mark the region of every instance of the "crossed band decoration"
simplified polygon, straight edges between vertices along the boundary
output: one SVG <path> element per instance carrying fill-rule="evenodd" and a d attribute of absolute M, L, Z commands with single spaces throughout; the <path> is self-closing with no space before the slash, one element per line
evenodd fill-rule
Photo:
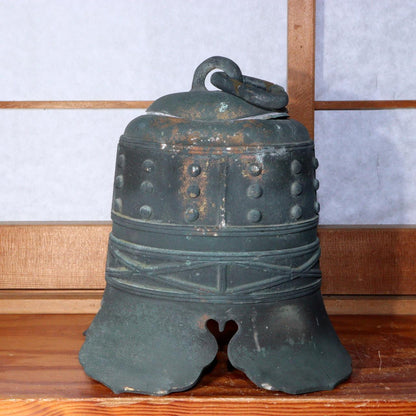
<path fill-rule="evenodd" d="M 238 253 L 205 253 L 153 248 L 127 242 L 110 235 L 109 252 L 111 256 L 107 269 L 106 278 L 108 284 L 122 290 L 139 294 L 164 297 L 208 298 L 215 302 L 245 302 L 266 300 L 271 297 L 285 299 L 306 295 L 318 289 L 320 285 L 321 273 L 318 264 L 320 254 L 319 239 L 304 246 L 289 249 L 260 252 L 249 252 L 249 256 Z M 244 269 L 246 274 L 259 272 L 265 277 L 259 280 L 238 282 L 237 284 L 230 284 L 228 277 L 230 267 Z M 191 274 L 202 270 L 217 275 L 216 285 L 209 286 L 193 281 Z M 279 258 L 291 258 L 308 255 L 307 259 L 295 267 L 277 264 Z M 189 271 L 188 277 L 183 276 Z M 290 288 L 285 287 L 289 282 Z"/>

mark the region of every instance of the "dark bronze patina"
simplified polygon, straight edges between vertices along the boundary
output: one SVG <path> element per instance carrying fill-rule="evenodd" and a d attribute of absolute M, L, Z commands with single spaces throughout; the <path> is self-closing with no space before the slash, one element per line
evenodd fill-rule
<path fill-rule="evenodd" d="M 131 392 L 161 395 L 188 389 L 196 383 L 203 368 L 212 362 L 217 352 L 217 342 L 205 325 L 210 318 L 216 320 L 221 330 L 229 319 L 237 322 L 238 330 L 228 345 L 229 361 L 260 387 L 296 394 L 332 388 L 351 374 L 350 358 L 341 344 L 327 316 L 320 293 L 321 275 L 319 264 L 320 249 L 317 231 L 319 205 L 315 197 L 319 183 L 315 177 L 318 162 L 314 155 L 314 147 L 304 126 L 288 117 L 285 107 L 288 101 L 286 92 L 277 85 L 243 75 L 235 63 L 223 57 L 211 57 L 196 69 L 191 91 L 162 97 L 151 105 L 146 114 L 135 119 L 128 125 L 119 142 L 115 177 L 112 214 L 113 228 L 109 241 L 106 275 L 107 285 L 100 310 L 86 333 L 86 340 L 80 352 L 80 360 L 88 375 L 110 387 L 115 392 Z M 210 79 L 221 91 L 207 91 L 204 82 L 209 72 L 217 68 L 225 72 L 215 72 Z"/>

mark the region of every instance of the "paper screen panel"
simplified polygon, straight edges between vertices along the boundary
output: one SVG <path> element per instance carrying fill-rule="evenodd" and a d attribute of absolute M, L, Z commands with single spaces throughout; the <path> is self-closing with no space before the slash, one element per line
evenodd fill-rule
<path fill-rule="evenodd" d="M 316 63 L 315 94 L 317 100 L 407 100 L 416 98 L 416 78 L 414 74 L 416 66 L 416 45 L 415 40 L 416 4 L 415 0 L 350 0 L 346 1 L 332 0 L 316 0 Z"/>
<path fill-rule="evenodd" d="M 315 113 L 315 139 L 316 153 L 320 163 L 317 175 L 320 181 L 318 196 L 321 205 L 320 224 L 416 224 L 416 154 L 415 150 L 416 110 L 370 110 L 368 111 L 320 111 Z"/>
<path fill-rule="evenodd" d="M 0 82 L 1 100 L 152 100 L 171 92 L 186 91 L 190 89 L 194 68 L 211 55 L 222 55 L 233 59 L 242 69 L 243 73 L 286 85 L 287 47 L 287 0 L 265 0 L 260 2 L 253 0 L 154 0 L 150 1 L 140 0 L 35 0 L 1 0 L 0 5 Z"/>
<path fill-rule="evenodd" d="M 0 211 L 0 221 L 61 221 L 84 220 L 110 220 L 111 202 L 117 143 L 128 122 L 137 116 L 143 114 L 144 110 L 0 110 L 0 117 L 2 152 L 0 191 L 2 198 L 2 205 Z"/>

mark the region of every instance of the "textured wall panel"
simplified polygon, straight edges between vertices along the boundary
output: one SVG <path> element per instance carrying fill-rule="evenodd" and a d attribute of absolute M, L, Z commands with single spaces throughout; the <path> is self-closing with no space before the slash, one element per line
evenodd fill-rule
<path fill-rule="evenodd" d="M 320 164 L 317 174 L 321 184 L 318 195 L 321 206 L 320 224 L 416 224 L 416 154 L 415 150 L 416 136 L 416 110 L 381 110 L 379 111 L 316 111 L 315 139 L 316 151 Z"/>
<path fill-rule="evenodd" d="M 110 220 L 112 189 L 117 143 L 119 138 L 128 122 L 136 116 L 142 114 L 142 110 L 0 110 L 1 159 L 0 172 L 0 192 L 1 198 L 0 221 Z"/>
<path fill-rule="evenodd" d="M 376 100 L 399 99 L 416 99 L 416 78 L 414 74 L 416 66 L 416 45 L 415 40 L 416 4 L 415 0 L 350 0 L 346 1 L 334 0 L 317 0 L 316 55 L 316 100 Z"/>

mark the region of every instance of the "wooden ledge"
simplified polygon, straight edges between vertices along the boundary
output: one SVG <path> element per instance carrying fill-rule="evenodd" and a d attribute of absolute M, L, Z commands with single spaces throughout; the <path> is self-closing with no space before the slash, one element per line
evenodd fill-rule
<path fill-rule="evenodd" d="M 86 289 L 80 290 L 40 290 L 8 289 L 0 291 L 0 314 L 96 314 L 99 309 L 104 290 L 90 290 Z M 366 295 L 323 295 L 324 303 L 329 314 L 334 315 L 416 315 L 416 296 L 398 296 L 380 295 L 376 296 Z"/>
<path fill-rule="evenodd" d="M 332 391 L 295 396 L 259 389 L 247 379 L 242 372 L 227 368 L 226 355 L 223 339 L 219 337 L 220 349 L 215 367 L 203 375 L 196 387 L 188 391 L 158 398 L 139 395 L 115 395 L 109 389 L 87 377 L 78 362 L 77 355 L 83 341 L 82 333 L 92 320 L 93 315 L 0 315 L 0 415 L 94 415 L 168 414 L 173 415 L 205 415 L 217 414 L 240 415 L 370 415 L 393 414 L 407 415 L 416 414 L 416 316 L 333 316 L 332 320 L 338 335 L 353 358 L 353 374 L 350 379 Z"/>

